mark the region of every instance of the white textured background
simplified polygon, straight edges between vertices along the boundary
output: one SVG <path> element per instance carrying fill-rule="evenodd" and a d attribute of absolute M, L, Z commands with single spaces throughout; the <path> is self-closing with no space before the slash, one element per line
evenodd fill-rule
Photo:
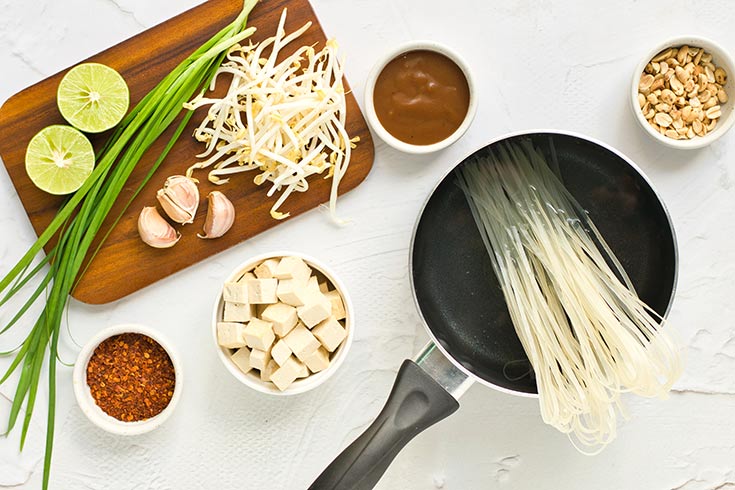
<path fill-rule="evenodd" d="M 122 322 L 146 322 L 169 335 L 183 354 L 186 372 L 183 399 L 171 421 L 149 435 L 126 439 L 111 436 L 91 426 L 73 402 L 70 368 L 59 369 L 57 431 L 51 486 L 56 489 L 304 489 L 322 469 L 379 412 L 401 361 L 418 350 L 426 337 L 411 304 L 407 270 L 409 235 L 421 204 L 438 177 L 463 156 L 503 132 L 532 128 L 559 128 L 583 132 L 612 144 L 635 160 L 651 177 L 669 206 L 679 238 L 681 266 L 678 294 L 670 317 L 688 346 L 688 368 L 669 401 L 629 399 L 633 419 L 621 427 L 618 440 L 600 456 L 589 458 L 575 453 L 565 437 L 541 423 L 536 400 L 511 397 L 475 385 L 462 400 L 462 410 L 417 438 L 400 455 L 379 485 L 381 489 L 735 490 L 735 283 L 735 192 L 730 154 L 735 145 L 735 132 L 707 149 L 691 152 L 668 150 L 647 138 L 633 120 L 626 97 L 632 71 L 642 55 L 665 38 L 683 34 L 704 34 L 735 50 L 735 10 L 728 0 L 614 0 L 515 0 L 504 2 L 477 0 L 311 0 L 328 35 L 337 37 L 348 56 L 347 75 L 360 101 L 364 79 L 376 58 L 399 42 L 422 37 L 444 42 L 462 53 L 475 70 L 481 104 L 474 123 L 462 141 L 428 158 L 403 156 L 377 141 L 375 167 L 364 184 L 341 200 L 341 214 L 354 220 L 353 226 L 339 230 L 316 210 L 114 304 L 96 308 L 73 302 L 69 311 L 70 333 L 81 344 L 101 327 Z M 293 248 L 330 262 L 347 284 L 357 310 L 356 338 L 349 357 L 336 377 L 312 393 L 290 398 L 272 398 L 249 391 L 225 372 L 210 346 L 209 317 L 213 298 L 222 278 L 246 257 L 277 248 Z M 0 102 L 35 82 L 197 4 L 199 0 L 0 0 Z M 17 432 L 0 441 L 0 488 L 39 488 L 45 416 L 39 408 L 24 453 L 17 454 Z M 0 272 L 6 272 L 35 238 L 4 169 L 0 173 Z M 0 387 L 0 429 L 6 417 L 13 383 Z M 61 355 L 70 362 L 78 349 L 66 334 Z M 13 336 L 0 337 L 0 350 L 13 346 Z M 44 407 L 44 393 L 36 405 Z"/>

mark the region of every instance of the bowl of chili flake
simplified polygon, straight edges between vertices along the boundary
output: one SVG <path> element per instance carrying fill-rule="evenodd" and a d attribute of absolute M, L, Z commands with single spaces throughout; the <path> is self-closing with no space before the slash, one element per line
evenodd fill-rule
<path fill-rule="evenodd" d="M 81 350 L 74 367 L 73 382 L 77 403 L 89 420 L 99 427 L 109 432 L 121 435 L 135 435 L 150 431 L 161 425 L 172 413 L 181 395 L 182 373 L 180 362 L 169 342 L 159 333 L 148 327 L 132 324 L 125 324 L 106 328 L 93 337 Z"/>

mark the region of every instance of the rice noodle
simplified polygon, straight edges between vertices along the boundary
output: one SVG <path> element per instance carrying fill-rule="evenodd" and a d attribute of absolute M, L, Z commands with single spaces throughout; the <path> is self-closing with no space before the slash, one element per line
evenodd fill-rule
<path fill-rule="evenodd" d="M 629 392 L 648 397 L 665 397 L 682 370 L 680 349 L 662 319 L 638 298 L 627 275 L 586 213 L 566 189 L 529 140 L 517 144 L 502 145 L 488 157 L 468 162 L 457 173 L 458 184 L 464 192 L 493 264 L 516 331 L 535 373 L 543 421 L 569 435 L 576 447 L 586 446 L 588 453 L 598 452 L 616 437 L 617 413 L 626 416 L 621 400 L 621 393 Z"/>
<path fill-rule="evenodd" d="M 335 221 L 341 222 L 336 215 L 336 203 L 339 185 L 348 168 L 352 149 L 359 138 L 350 139 L 345 128 L 346 108 L 342 63 L 338 58 L 336 41 L 329 40 L 321 51 L 316 52 L 313 46 L 301 46 L 282 61 L 276 62 L 283 50 L 311 27 L 311 21 L 287 36 L 284 29 L 287 11 L 284 9 L 275 35 L 255 45 L 233 46 L 212 82 L 210 90 L 214 90 L 221 75 L 231 75 L 228 93 L 221 98 L 208 98 L 200 95 L 184 106 L 191 110 L 210 105 L 206 118 L 194 132 L 196 140 L 206 143 L 206 148 L 198 157 L 205 159 L 189 167 L 186 175 L 191 178 L 195 170 L 209 168 L 208 179 L 215 184 L 226 184 L 233 174 L 254 170 L 259 171 L 254 180 L 255 184 L 272 183 L 267 196 L 272 197 L 276 191 L 282 193 L 270 209 L 271 216 L 276 219 L 287 218 L 289 214 L 278 211 L 288 196 L 295 192 L 306 192 L 309 187 L 306 179 L 315 174 L 326 174 L 324 178 L 332 178 L 329 205 L 330 214 Z M 270 52 L 266 59 L 262 56 L 268 48 Z"/>

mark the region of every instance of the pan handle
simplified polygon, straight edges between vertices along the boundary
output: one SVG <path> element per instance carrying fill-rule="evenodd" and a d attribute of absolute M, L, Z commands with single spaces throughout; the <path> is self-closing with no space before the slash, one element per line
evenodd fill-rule
<path fill-rule="evenodd" d="M 325 469 L 308 490 L 369 490 L 375 486 L 400 450 L 420 432 L 455 412 L 460 407 L 456 397 L 462 394 L 473 381 L 452 365 L 431 343 L 417 357 L 419 365 L 409 359 L 403 362 L 388 400 L 375 421 Z M 453 380 L 448 384 L 442 383 L 444 376 L 434 378 L 442 369 L 454 371 L 448 376 Z M 421 369 L 425 363 L 430 369 Z"/>

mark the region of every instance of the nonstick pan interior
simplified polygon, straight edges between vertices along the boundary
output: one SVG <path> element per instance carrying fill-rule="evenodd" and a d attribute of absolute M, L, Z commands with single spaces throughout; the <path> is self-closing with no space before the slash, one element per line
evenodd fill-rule
<path fill-rule="evenodd" d="M 412 252 L 412 275 L 415 297 L 421 313 L 434 339 L 453 360 L 487 384 L 522 393 L 536 393 L 535 379 L 523 349 L 516 335 L 498 282 L 492 269 L 491 262 L 463 194 L 456 184 L 454 173 L 467 159 L 444 178 L 428 200 L 416 227 Z M 675 289 L 677 262 L 674 232 L 663 203 L 640 172 L 621 156 L 600 144 L 573 135 L 553 133 L 532 133 L 503 139 L 509 141 L 530 138 L 551 163 L 553 147 L 564 184 L 587 211 L 630 277 L 640 298 L 662 316 L 666 314 Z M 487 154 L 497 142 L 478 151 L 474 155 Z"/>

